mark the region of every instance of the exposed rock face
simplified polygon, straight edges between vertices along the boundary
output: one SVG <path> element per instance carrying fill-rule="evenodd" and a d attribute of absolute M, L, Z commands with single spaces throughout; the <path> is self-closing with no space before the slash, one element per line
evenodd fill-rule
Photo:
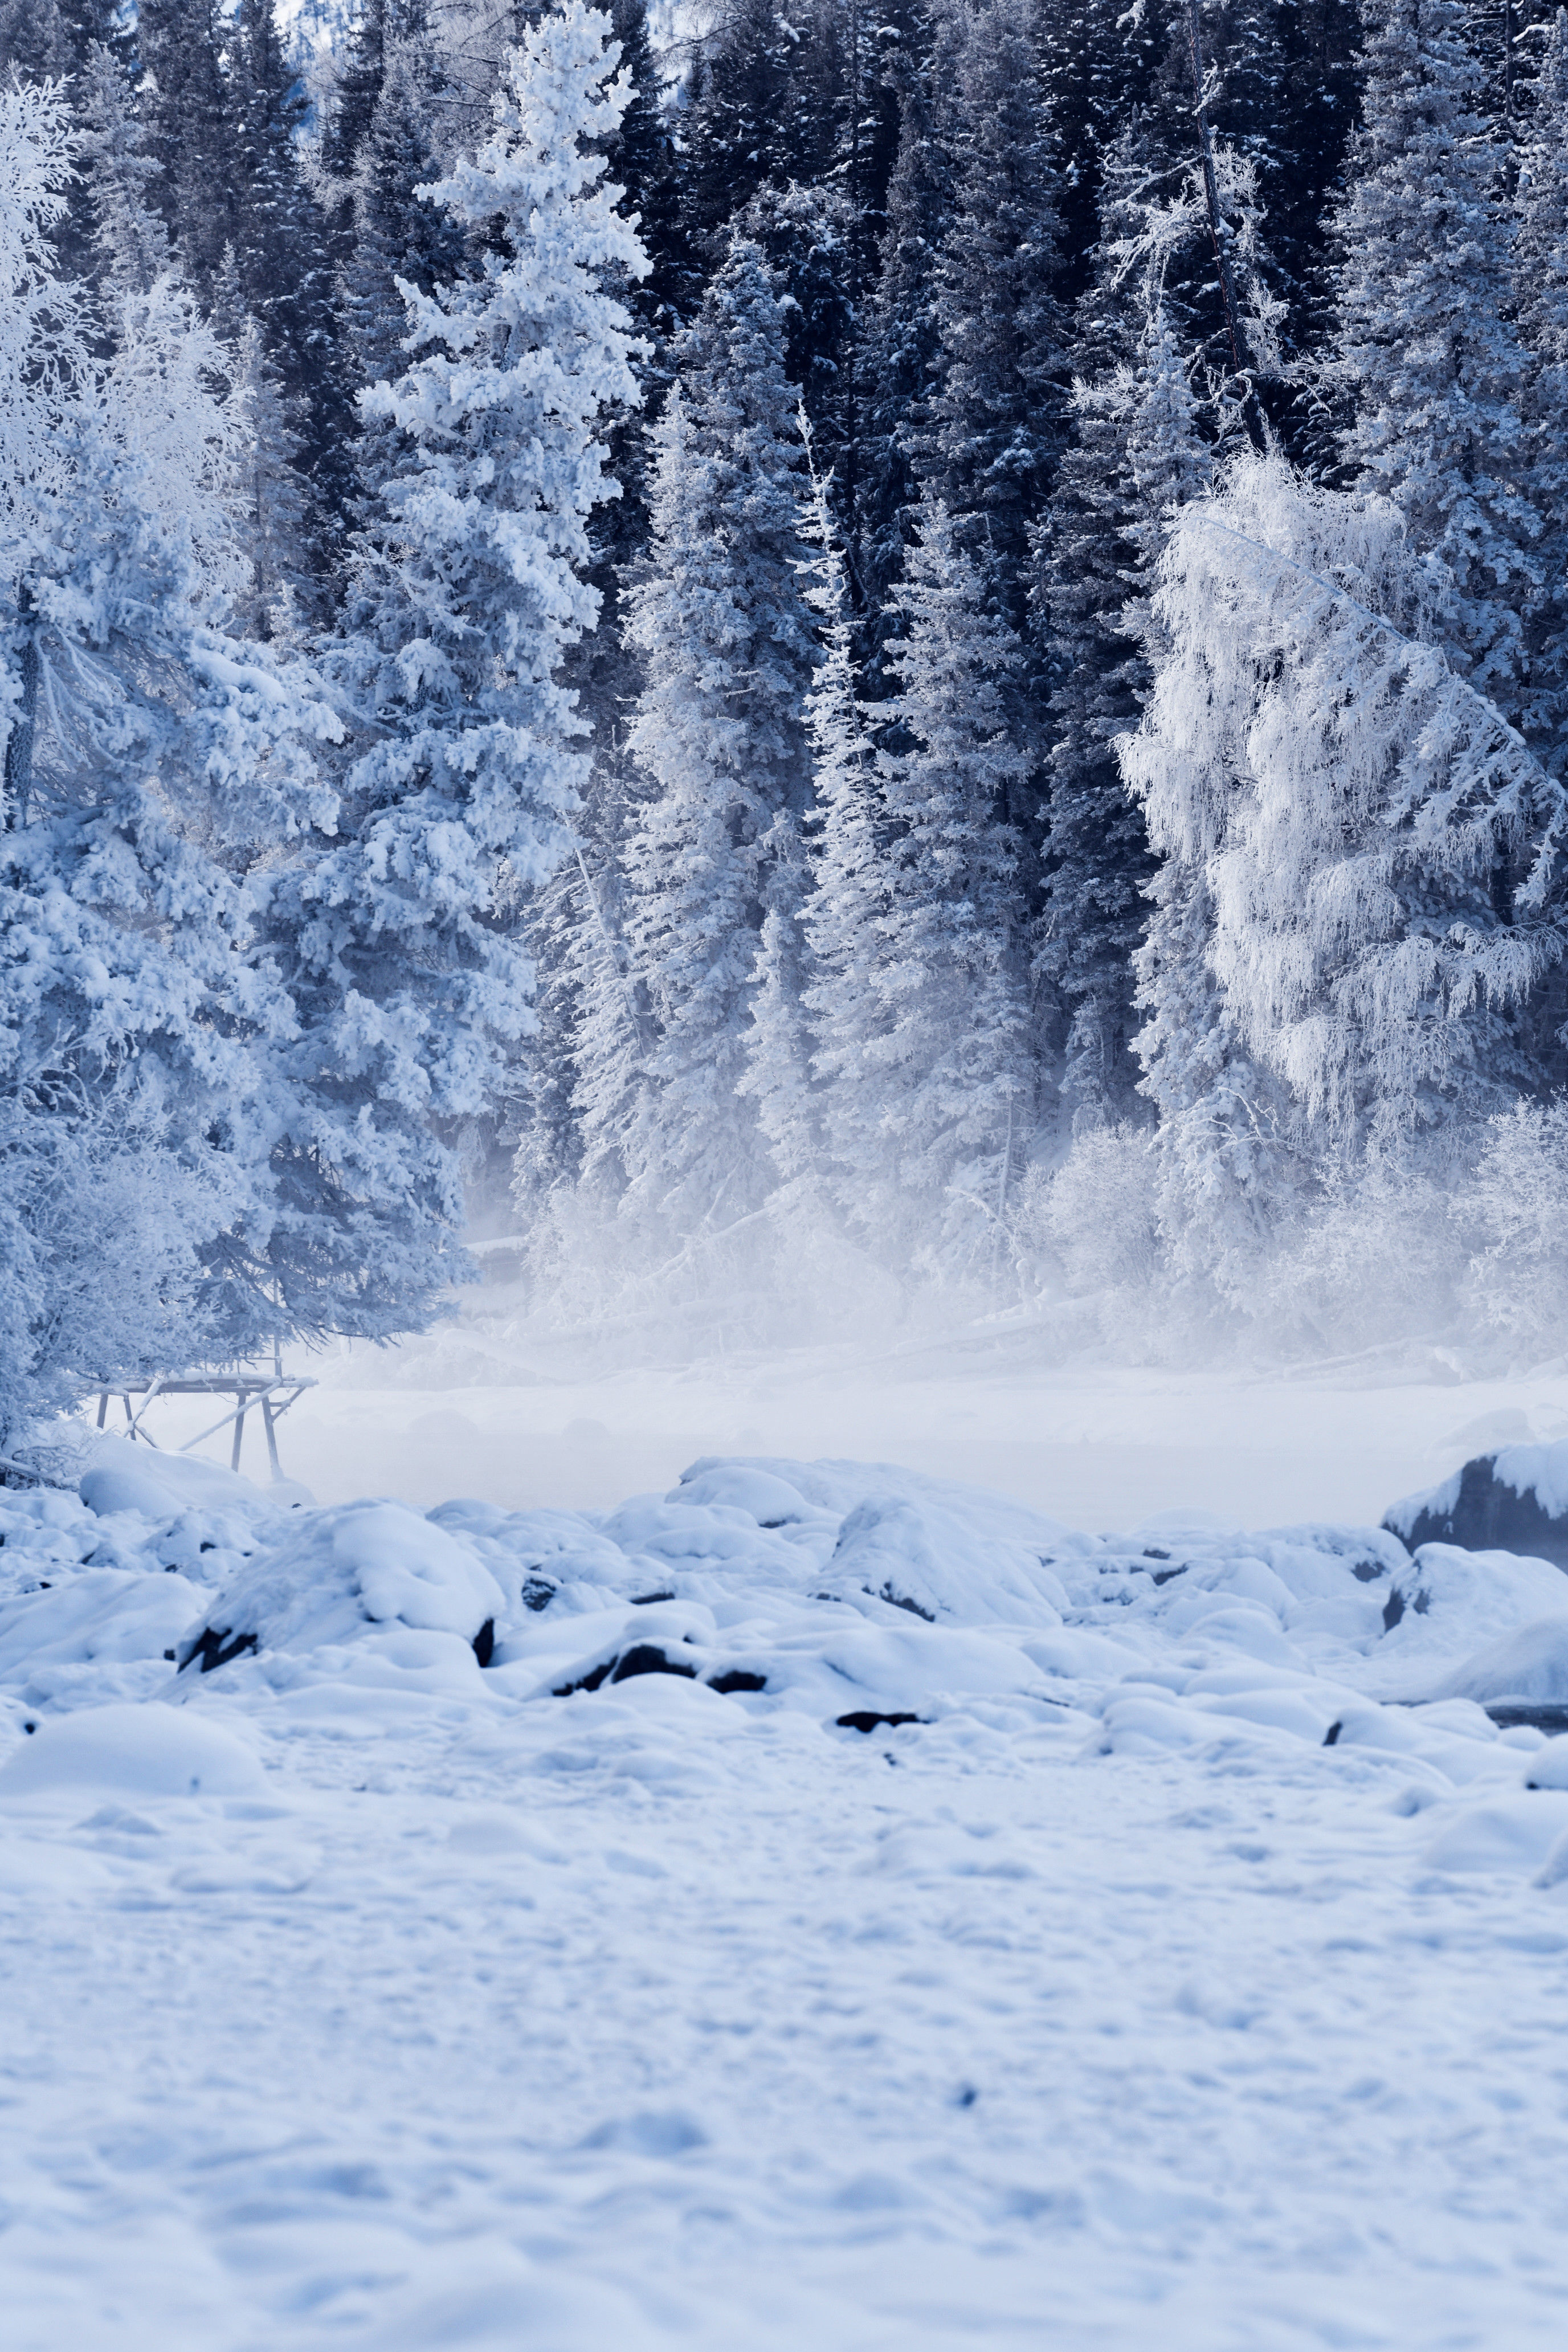
<path fill-rule="evenodd" d="M 1413 1551 L 1429 1541 L 1453 1545 L 1472 1551 L 1504 1550 L 1548 1560 L 1568 1572 L 1568 1444 L 1520 1444 L 1473 1459 L 1439 1487 L 1399 1502 L 1388 1512 L 1383 1524 Z"/>

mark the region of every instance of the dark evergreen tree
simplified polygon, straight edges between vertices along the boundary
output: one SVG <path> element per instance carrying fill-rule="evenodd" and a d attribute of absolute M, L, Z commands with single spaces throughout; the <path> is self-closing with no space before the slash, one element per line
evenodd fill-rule
<path fill-rule="evenodd" d="M 940 499 L 958 543 L 973 555 L 989 611 L 1018 644 L 1021 657 L 1007 669 L 1003 690 L 1019 761 L 999 772 L 1010 798 L 1003 816 L 1025 848 L 1021 871 L 1031 913 L 1036 910 L 1041 843 L 1043 725 L 1047 688 L 1043 652 L 1031 609 L 1035 540 L 1067 436 L 1067 327 L 1058 298 L 1060 230 L 1037 19 L 1030 0 L 988 0 L 973 23 L 958 62 L 953 115 L 953 205 L 935 280 L 934 317 L 940 344 L 936 379 L 918 442 L 926 495 Z"/>
<path fill-rule="evenodd" d="M 237 197 L 234 249 L 239 290 L 247 310 L 258 324 L 283 399 L 298 419 L 300 470 L 310 487 L 317 570 L 325 579 L 342 553 L 343 509 L 352 485 L 352 410 L 338 330 L 335 280 L 327 224 L 301 170 L 297 141 L 307 100 L 279 30 L 273 0 L 241 0 L 233 26 L 232 89 L 237 143 L 232 168 Z"/>
<path fill-rule="evenodd" d="M 226 253 L 238 243 L 239 206 L 236 163 L 241 142 L 233 91 L 222 65 L 227 16 L 217 0 L 141 0 L 137 35 L 138 86 L 151 156 L 159 167 L 155 195 L 185 276 L 203 300 L 210 299 Z"/>
<path fill-rule="evenodd" d="M 427 43 L 416 37 L 388 46 L 375 102 L 356 149 L 350 190 L 348 249 L 340 281 L 342 327 L 353 380 L 359 387 L 396 379 L 406 364 L 407 310 L 397 283 L 399 279 L 425 296 L 467 274 L 468 251 L 461 226 L 447 211 L 415 194 L 440 177 L 432 122 L 442 86 L 438 63 Z M 362 489 L 378 487 L 389 426 L 368 423 L 357 455 Z"/>
<path fill-rule="evenodd" d="M 857 499 L 847 522 L 847 549 L 852 588 L 859 593 L 867 653 L 872 656 L 889 625 L 887 606 L 902 568 L 919 487 L 914 445 L 937 381 L 941 355 L 935 271 L 953 210 L 952 96 L 964 31 L 963 16 L 939 5 L 889 65 L 896 82 L 900 116 L 899 147 L 889 180 L 879 278 L 869 309 L 862 364 L 866 389 L 860 415 Z M 876 692 L 879 675 L 874 658 L 867 662 L 867 691 Z"/>
<path fill-rule="evenodd" d="M 687 217 L 694 236 L 704 242 L 710 268 L 719 260 L 723 232 L 762 184 L 810 175 L 810 157 L 800 151 L 793 102 L 799 37 L 771 0 L 731 0 L 695 67 L 682 131 Z"/>
<path fill-rule="evenodd" d="M 846 473 L 855 424 L 852 400 L 858 322 L 853 297 L 854 224 L 847 201 L 831 184 L 808 187 L 794 182 L 785 187 L 761 189 L 740 217 L 739 232 L 764 252 L 779 292 L 785 320 L 785 372 L 798 390 L 823 463 Z"/>
<path fill-rule="evenodd" d="M 1028 0 L 987 0 L 964 46 L 957 70 L 953 211 L 942 253 L 934 306 L 941 345 L 940 373 L 930 413 L 928 471 L 964 543 L 977 549 L 991 599 L 1021 635 L 1027 590 L 1031 528 L 1041 515 L 1065 433 L 1066 326 L 1056 293 L 1061 233 L 1037 27 Z"/>
<path fill-rule="evenodd" d="M 340 188 L 340 218 L 350 204 L 348 188 L 382 94 L 389 48 L 402 39 L 419 37 L 426 29 L 424 0 L 363 0 L 334 65 L 329 117 L 321 138 L 320 158 L 323 174 Z"/>

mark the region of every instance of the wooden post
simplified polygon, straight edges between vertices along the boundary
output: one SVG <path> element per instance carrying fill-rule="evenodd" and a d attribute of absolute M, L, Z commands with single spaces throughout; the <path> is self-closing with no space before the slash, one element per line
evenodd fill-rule
<path fill-rule="evenodd" d="M 239 1471 L 246 1412 L 245 1393 L 242 1389 L 239 1394 L 238 1409 L 235 1417 L 235 1433 L 232 1451 L 231 1468 L 236 1473 Z"/>

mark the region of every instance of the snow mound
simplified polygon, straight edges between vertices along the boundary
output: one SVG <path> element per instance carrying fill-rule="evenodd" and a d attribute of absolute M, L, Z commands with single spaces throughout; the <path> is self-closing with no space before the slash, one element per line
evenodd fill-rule
<path fill-rule="evenodd" d="M 110 1704 L 53 1721 L 41 1721 L 0 1766 L 0 1802 L 89 1788 L 132 1797 L 245 1796 L 264 1786 L 264 1772 L 254 1749 L 230 1731 L 185 1709 L 159 1705 Z"/>
<path fill-rule="evenodd" d="M 283 1541 L 236 1578 L 180 1645 L 179 1668 L 199 1664 L 203 1673 L 263 1648 L 293 1654 L 342 1643 L 367 1626 L 397 1623 L 414 1632 L 455 1635 L 486 1650 L 506 1605 L 502 1590 L 467 1542 L 395 1501 L 370 1501 L 311 1514 L 290 1528 Z"/>
<path fill-rule="evenodd" d="M 218 1465 L 184 1454 L 166 1453 L 105 1433 L 93 1441 L 89 1465 L 79 1481 L 79 1496 L 99 1517 L 131 1511 L 152 1520 L 163 1520 L 189 1508 L 273 1510 L 309 1505 L 313 1498 L 295 1481 L 279 1481 L 267 1490 Z"/>
<path fill-rule="evenodd" d="M 1473 1552 L 1448 1545 L 1426 1544 L 1390 1581 L 1384 1602 L 1384 1655 L 1391 1659 L 1455 1656 L 1542 1617 L 1568 1613 L 1568 1583 L 1551 1563 L 1506 1551 Z"/>
<path fill-rule="evenodd" d="M 1038 1552 L 1023 1542 L 975 1532 L 952 1508 L 893 1494 L 863 1499 L 844 1519 L 825 1573 L 825 1590 L 835 1598 L 854 1601 L 868 1595 L 931 1623 L 943 1619 L 962 1625 L 997 1622 L 1057 1626 L 1069 1605 L 1064 1586 Z M 1063 1531 L 1053 1528 L 1050 1538 L 1059 1542 Z"/>
<path fill-rule="evenodd" d="M 1568 1706 L 1568 1611 L 1532 1621 L 1510 1633 L 1473 1657 L 1447 1679 L 1439 1695 L 1470 1698 L 1485 1706 L 1519 1707 Z"/>

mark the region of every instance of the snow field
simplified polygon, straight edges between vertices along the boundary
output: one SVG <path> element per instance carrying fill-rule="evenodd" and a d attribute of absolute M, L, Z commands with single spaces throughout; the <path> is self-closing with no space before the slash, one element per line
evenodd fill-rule
<path fill-rule="evenodd" d="M 1509 2347 L 1561 2340 L 1566 2069 L 1558 2055 L 1568 1880 L 1568 1742 L 1486 1715 L 1530 1672 L 1541 1704 L 1568 1703 L 1568 1590 L 1547 1564 L 1429 1546 L 1414 1560 L 1376 1529 L 1313 1526 L 1250 1536 L 1179 1511 L 1112 1538 L 1079 1534 L 1011 1499 L 873 1465 L 700 1462 L 678 1488 L 596 1515 L 451 1503 L 426 1518 L 392 1501 L 290 1510 L 219 1473 L 104 1445 L 86 1485 L 100 1502 L 165 1506 L 96 1512 L 71 1495 L 0 1496 L 0 1863 L 6 1983 L 0 2170 L 9 2339 L 22 2350 L 434 2347 L 870 2352 L 1003 2342 L 1254 2352 L 1313 2346 Z"/>

